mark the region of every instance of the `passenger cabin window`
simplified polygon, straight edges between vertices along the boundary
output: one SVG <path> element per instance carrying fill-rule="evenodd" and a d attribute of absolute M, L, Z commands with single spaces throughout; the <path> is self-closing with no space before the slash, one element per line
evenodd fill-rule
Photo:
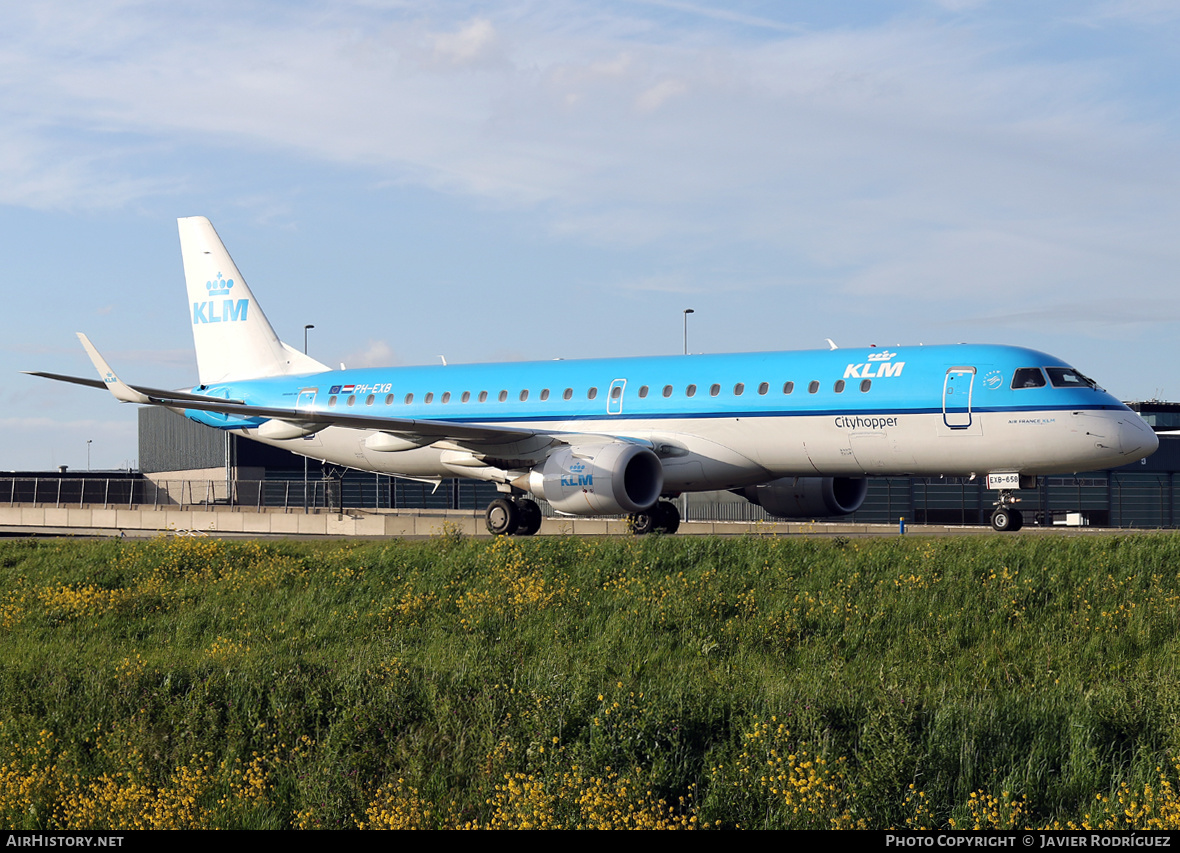
<path fill-rule="evenodd" d="M 1019 368 L 1014 372 L 1011 387 L 1013 389 L 1036 388 L 1044 387 L 1046 383 L 1044 376 L 1039 368 Z"/>
<path fill-rule="evenodd" d="M 404 403 L 408 405 L 412 404 L 414 397 L 413 393 L 407 393 L 404 399 Z"/>
<path fill-rule="evenodd" d="M 432 404 L 434 396 L 433 392 L 427 392 L 424 398 L 424 404 Z"/>
<path fill-rule="evenodd" d="M 335 395 L 331 395 L 328 402 L 329 407 L 334 407 L 337 403 L 337 398 Z"/>
<path fill-rule="evenodd" d="M 871 379 L 863 379 L 860 384 L 860 388 L 861 392 L 867 392 L 870 390 L 872 382 Z"/>
<path fill-rule="evenodd" d="M 813 380 L 809 383 L 808 390 L 809 393 L 814 394 L 818 392 L 820 385 L 819 381 Z"/>
<path fill-rule="evenodd" d="M 715 383 L 710 386 L 710 395 L 715 397 L 719 395 L 720 389 L 720 385 Z"/>
<path fill-rule="evenodd" d="M 468 391 L 463 391 L 461 398 L 461 403 L 468 403 L 471 397 L 471 393 Z"/>
<path fill-rule="evenodd" d="M 744 392 L 744 383 L 737 383 L 734 387 L 733 392 L 735 396 L 741 396 Z"/>
<path fill-rule="evenodd" d="M 786 381 L 783 386 L 783 394 L 788 395 L 792 394 L 794 389 L 794 385 L 793 381 Z"/>
<path fill-rule="evenodd" d="M 395 395 L 393 394 L 387 394 L 385 401 L 385 405 L 391 405 L 394 401 Z"/>
<path fill-rule="evenodd" d="M 639 388 L 638 395 L 641 398 L 645 398 L 648 394 L 649 390 L 649 386 L 644 385 Z"/>
<path fill-rule="evenodd" d="M 485 390 L 479 392 L 478 399 L 479 402 L 486 402 L 489 393 Z"/>
<path fill-rule="evenodd" d="M 550 393 L 549 389 L 545 388 L 540 393 L 540 401 L 547 401 Z"/>
<path fill-rule="evenodd" d="M 765 382 L 761 382 L 758 387 L 758 391 L 759 395 L 767 395 L 769 388 L 769 383 Z"/>
<path fill-rule="evenodd" d="M 611 399 L 618 400 L 622 395 L 622 387 L 617 385 L 616 385 L 611 388 L 610 393 Z"/>
<path fill-rule="evenodd" d="M 592 400 L 596 398 L 597 394 L 597 388 L 595 387 L 588 388 L 587 397 L 588 400 Z"/>
<path fill-rule="evenodd" d="M 530 392 L 526 389 L 520 392 L 519 398 L 521 402 L 527 401 Z"/>
<path fill-rule="evenodd" d="M 366 399 L 366 405 L 370 406 L 374 404 L 375 399 L 375 395 L 369 394 Z"/>
<path fill-rule="evenodd" d="M 347 402 L 347 406 L 353 406 L 356 399 L 355 395 L 349 395 Z"/>
<path fill-rule="evenodd" d="M 573 393 L 572 388 L 566 388 L 563 393 L 563 399 L 568 401 L 568 400 L 572 399 Z"/>
<path fill-rule="evenodd" d="M 499 402 L 504 402 L 507 400 L 508 392 L 505 390 L 503 390 L 499 393 L 498 398 Z"/>
<path fill-rule="evenodd" d="M 696 384 L 689 384 L 686 389 L 686 396 L 691 398 L 695 395 L 697 388 Z"/>
<path fill-rule="evenodd" d="M 665 385 L 662 392 L 663 397 L 667 398 L 671 396 L 673 392 L 673 386 L 669 385 Z"/>
<path fill-rule="evenodd" d="M 835 393 L 842 393 L 845 388 L 845 381 L 842 379 L 836 381 L 834 385 L 834 389 Z"/>
<path fill-rule="evenodd" d="M 441 403 L 445 404 L 449 403 L 451 396 L 451 392 L 444 392 L 441 398 Z"/>

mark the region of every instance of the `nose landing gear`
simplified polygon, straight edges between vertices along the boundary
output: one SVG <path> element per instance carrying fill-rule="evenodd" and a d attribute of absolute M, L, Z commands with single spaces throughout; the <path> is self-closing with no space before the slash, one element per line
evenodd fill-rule
<path fill-rule="evenodd" d="M 1023 525 L 1023 514 L 1013 505 L 1021 499 L 1012 496 L 1010 490 L 1000 490 L 999 497 L 996 503 L 996 508 L 991 517 L 991 524 L 994 530 L 1001 532 L 1012 532 L 1020 530 Z"/>

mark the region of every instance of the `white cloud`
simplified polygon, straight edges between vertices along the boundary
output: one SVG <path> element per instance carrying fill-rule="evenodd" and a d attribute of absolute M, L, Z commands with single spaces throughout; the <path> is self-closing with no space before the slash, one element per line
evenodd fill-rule
<path fill-rule="evenodd" d="M 433 39 L 435 56 L 452 65 L 472 66 L 503 61 L 503 57 L 498 48 L 498 40 L 495 28 L 491 22 L 485 19 L 475 19 L 454 32 L 437 34 Z"/>
<path fill-rule="evenodd" d="M 369 340 L 363 349 L 352 353 L 343 359 L 346 366 L 350 368 L 373 367 L 393 366 L 400 363 L 400 359 L 389 345 L 383 341 Z"/>
<path fill-rule="evenodd" d="M 339 4 L 177 6 L 166 14 L 153 4 L 111 3 L 88 6 L 51 2 L 15 13 L 0 40 L 0 67 L 10 83 L 0 94 L 0 201 L 33 207 L 113 208 L 190 182 L 187 159 L 244 151 L 300 164 L 340 164 L 374 178 L 489 200 L 500 209 L 535 212 L 554 236 L 600 246 L 698 253 L 713 247 L 770 252 L 775 263 L 790 260 L 793 279 L 839 278 L 858 294 L 889 288 L 953 298 L 1001 281 L 1039 279 L 1044 294 L 1094 287 L 1115 271 L 1152 283 L 1179 260 L 1169 241 L 1158 242 L 1179 223 L 1176 129 L 1166 112 L 1140 118 L 1114 63 L 1083 51 L 1038 51 L 1029 30 L 995 4 L 942 3 L 971 16 L 939 16 L 939 4 L 915 3 L 920 15 L 798 24 L 669 0 L 616 5 L 522 2 L 474 17 L 467 5 Z M 1100 14 L 1157 18 L 1165 6 L 1128 0 L 1080 7 L 1100 27 Z M 240 194 L 285 220 L 292 196 L 250 186 Z"/>
<path fill-rule="evenodd" d="M 652 112 L 658 109 L 667 101 L 677 96 L 685 94 L 688 90 L 688 86 L 683 80 L 670 79 L 659 82 L 643 91 L 636 100 L 636 105 L 639 111 L 645 113 Z"/>

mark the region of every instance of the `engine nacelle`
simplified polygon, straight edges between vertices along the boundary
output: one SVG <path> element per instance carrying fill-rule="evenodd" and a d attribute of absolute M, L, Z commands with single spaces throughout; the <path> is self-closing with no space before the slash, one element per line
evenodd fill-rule
<path fill-rule="evenodd" d="M 766 510 L 770 515 L 781 518 L 814 518 L 850 514 L 860 508 L 866 496 L 868 485 L 867 480 L 850 478 L 786 477 L 738 491 L 744 498 Z"/>
<path fill-rule="evenodd" d="M 604 444 L 563 447 L 551 454 L 545 462 L 532 470 L 528 478 L 528 490 L 549 502 L 559 512 L 576 515 L 614 515 L 636 512 L 650 508 L 657 502 L 663 488 L 663 469 L 658 456 L 651 450 L 640 445 L 623 442 L 612 442 Z"/>

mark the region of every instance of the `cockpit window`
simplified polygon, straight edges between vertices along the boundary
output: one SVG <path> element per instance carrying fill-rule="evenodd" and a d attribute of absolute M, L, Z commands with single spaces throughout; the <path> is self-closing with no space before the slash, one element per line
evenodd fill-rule
<path fill-rule="evenodd" d="M 1072 368 L 1060 367 L 1047 367 L 1045 369 L 1054 388 L 1078 388 L 1082 387 L 1097 388 L 1096 383 Z"/>
<path fill-rule="evenodd" d="M 1040 369 L 1031 367 L 1029 368 L 1019 368 L 1014 373 L 1011 388 L 1014 389 L 1045 387 L 1046 383 L 1044 376 Z"/>

